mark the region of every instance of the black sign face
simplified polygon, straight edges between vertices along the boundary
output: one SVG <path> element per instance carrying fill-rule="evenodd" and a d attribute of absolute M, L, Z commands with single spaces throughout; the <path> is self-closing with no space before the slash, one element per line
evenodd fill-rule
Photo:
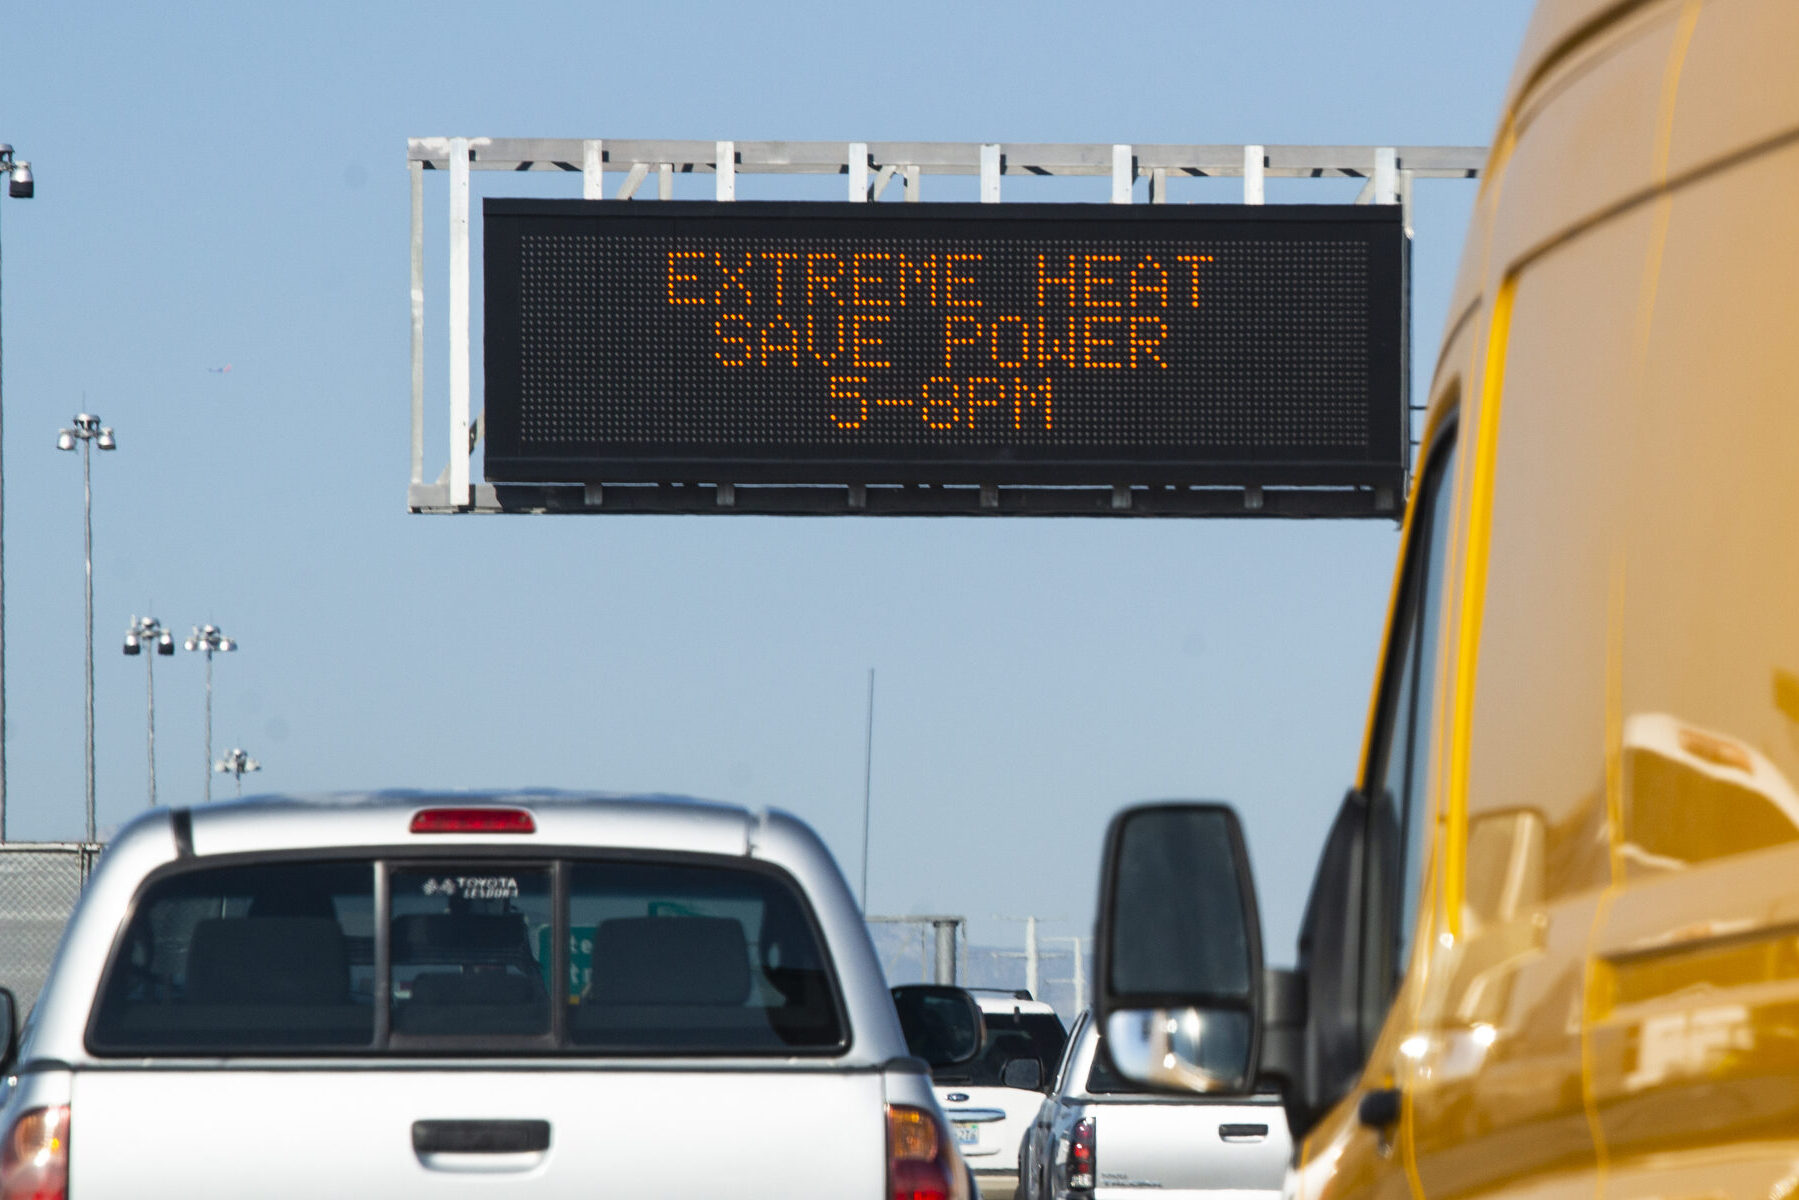
<path fill-rule="evenodd" d="M 487 200 L 485 207 L 486 479 L 499 483 L 575 483 L 1400 486 L 1407 450 L 1403 376 L 1407 247 L 1397 207 L 732 203 Z"/>

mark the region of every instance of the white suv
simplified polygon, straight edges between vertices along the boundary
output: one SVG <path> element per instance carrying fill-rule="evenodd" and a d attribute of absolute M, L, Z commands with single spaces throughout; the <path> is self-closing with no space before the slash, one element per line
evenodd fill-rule
<path fill-rule="evenodd" d="M 1018 1158 L 1022 1139 L 1033 1123 L 1062 1056 L 1068 1036 L 1054 1009 L 1025 990 L 968 989 L 978 1002 L 987 1030 L 980 1052 L 972 1062 L 933 1070 L 933 1089 L 954 1129 L 961 1152 L 979 1179 L 984 1196 L 1003 1197 L 1016 1187 Z"/>

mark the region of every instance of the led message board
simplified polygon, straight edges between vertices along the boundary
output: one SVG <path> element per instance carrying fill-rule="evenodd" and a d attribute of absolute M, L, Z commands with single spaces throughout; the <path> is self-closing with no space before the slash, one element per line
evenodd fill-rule
<path fill-rule="evenodd" d="M 495 483 L 1162 485 L 1401 487 L 1407 453 L 1404 371 L 1407 242 L 1397 207 L 1346 206 L 852 204 L 487 200 L 485 210 L 485 477 Z"/>

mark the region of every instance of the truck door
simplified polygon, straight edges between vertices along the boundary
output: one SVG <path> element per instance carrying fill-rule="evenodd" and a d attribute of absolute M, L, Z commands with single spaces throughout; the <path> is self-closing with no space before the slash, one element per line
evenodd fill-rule
<path fill-rule="evenodd" d="M 1414 504 L 1390 630 L 1364 785 L 1346 799 L 1326 845 L 1308 906 L 1299 959 L 1310 993 L 1305 1096 L 1298 1109 L 1302 1120 L 1344 1097 L 1309 1137 L 1302 1159 L 1302 1195 L 1318 1195 L 1312 1177 L 1331 1179 L 1330 1191 L 1398 1200 L 1411 1194 L 1401 1156 L 1399 1110 L 1405 1019 L 1387 1017 L 1417 926 L 1424 861 L 1434 823 L 1426 792 L 1430 721 L 1435 691 L 1440 620 L 1454 489 L 1454 432 L 1452 424 L 1436 432 Z"/>
<path fill-rule="evenodd" d="M 1412 1155 L 1423 1194 L 1432 1197 L 1529 1195 L 1546 1199 L 1592 1195 L 1600 1168 L 1583 1076 L 1582 1022 L 1594 984 L 1586 956 L 1611 869 L 1607 833 L 1608 614 L 1619 582 L 1606 530 L 1619 496 L 1613 472 L 1625 449 L 1616 433 L 1634 419 L 1616 407 L 1619 369 L 1641 336 L 1634 296 L 1620 303 L 1618 281 L 1640 279 L 1653 237 L 1654 215 L 1637 211 L 1597 226 L 1511 275 L 1496 292 L 1479 400 L 1464 417 L 1472 475 L 1465 504 L 1470 517 L 1462 619 L 1453 640 L 1459 665 L 1453 696 L 1446 697 L 1443 784 L 1449 866 L 1410 1044 L 1407 1108 Z M 1506 172 L 1509 199 L 1560 186 L 1522 162 Z M 1666 57 L 1666 42 L 1618 60 L 1656 80 Z"/>
<path fill-rule="evenodd" d="M 1799 437 L 1799 410 L 1773 381 L 1795 378 L 1799 347 L 1785 332 L 1799 322 L 1799 249 L 1785 197 L 1799 178 L 1799 154 L 1785 138 L 1723 170 L 1678 187 L 1666 199 L 1667 237 L 1634 411 L 1640 429 L 1630 488 L 1632 520 L 1620 529 L 1630 574 L 1615 615 L 1618 664 L 1616 883 L 1593 942 L 1595 987 L 1587 1009 L 1592 1104 L 1608 1162 L 1607 1197 L 1788 1195 L 1795 1187 L 1792 1131 L 1799 1126 L 1799 941 L 1793 935 L 1799 884 L 1799 622 L 1799 545 L 1792 536 L 1799 485 L 1785 452 Z M 1765 123 L 1799 126 L 1793 104 L 1729 107 L 1745 90 L 1746 65 L 1771 63 L 1771 47 L 1799 36 L 1794 5 L 1708 5 L 1698 18 L 1680 87 L 1678 122 L 1691 158 L 1764 136 Z M 1725 539 L 1713 511 L 1732 513 Z M 1699 388 L 1724 403 L 1701 407 Z M 1771 64 L 1748 78 L 1775 78 Z"/>

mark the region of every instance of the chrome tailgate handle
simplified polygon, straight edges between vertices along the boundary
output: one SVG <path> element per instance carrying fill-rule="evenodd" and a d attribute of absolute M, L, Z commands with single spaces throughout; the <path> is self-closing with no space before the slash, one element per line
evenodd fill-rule
<path fill-rule="evenodd" d="M 1219 1127 L 1219 1135 L 1223 1141 L 1235 1143 L 1260 1142 L 1267 1138 L 1269 1129 L 1267 1124 L 1224 1124 Z"/>
<path fill-rule="evenodd" d="M 516 1154 L 548 1151 L 550 1143 L 550 1123 L 545 1120 L 421 1120 L 413 1123 L 411 1132 L 413 1149 L 418 1154 Z"/>

